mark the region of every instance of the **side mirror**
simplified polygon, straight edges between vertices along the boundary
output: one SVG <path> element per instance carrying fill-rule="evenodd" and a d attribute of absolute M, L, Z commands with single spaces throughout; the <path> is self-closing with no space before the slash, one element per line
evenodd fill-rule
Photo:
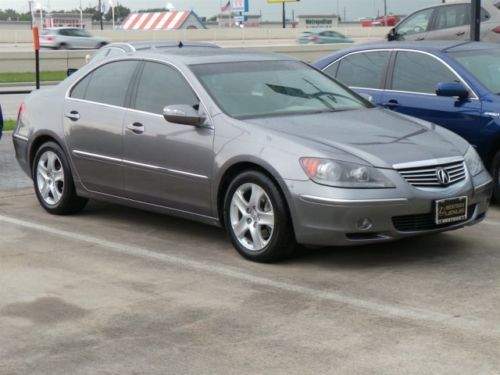
<path fill-rule="evenodd" d="M 436 95 L 444 97 L 457 97 L 461 100 L 465 99 L 469 97 L 469 92 L 465 86 L 461 83 L 454 82 L 450 83 L 439 83 L 436 90 Z"/>
<path fill-rule="evenodd" d="M 74 68 L 70 68 L 68 69 L 67 70 L 67 77 L 71 76 L 74 73 L 79 69 Z"/>
<path fill-rule="evenodd" d="M 166 121 L 179 124 L 195 126 L 199 126 L 203 125 L 206 120 L 206 117 L 200 116 L 199 112 L 192 107 L 188 105 L 171 105 L 164 108 L 163 115 Z"/>
<path fill-rule="evenodd" d="M 397 35 L 396 28 L 392 28 L 387 35 L 387 40 L 389 41 L 393 41 L 397 40 Z"/>

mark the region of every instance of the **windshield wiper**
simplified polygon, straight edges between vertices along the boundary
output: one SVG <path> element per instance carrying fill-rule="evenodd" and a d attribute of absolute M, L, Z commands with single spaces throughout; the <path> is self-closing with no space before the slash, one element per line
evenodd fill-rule
<path fill-rule="evenodd" d="M 266 84 L 269 88 L 277 93 L 289 96 L 301 98 L 306 99 L 315 99 L 319 101 L 328 108 L 334 111 L 337 109 L 321 97 L 322 95 L 316 95 L 319 93 L 313 94 L 309 94 L 300 89 L 291 87 L 278 85 Z"/>

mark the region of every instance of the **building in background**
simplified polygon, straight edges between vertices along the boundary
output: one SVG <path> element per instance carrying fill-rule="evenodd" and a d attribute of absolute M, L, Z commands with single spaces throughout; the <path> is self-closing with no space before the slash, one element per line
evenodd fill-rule
<path fill-rule="evenodd" d="M 298 18 L 299 22 L 298 23 L 298 27 L 302 29 L 325 29 L 334 28 L 339 25 L 339 15 L 299 15 Z"/>
<path fill-rule="evenodd" d="M 125 30 L 169 30 L 192 29 L 205 29 L 206 27 L 199 17 L 192 11 L 171 11 L 169 12 L 160 12 L 132 13 L 125 19 L 121 25 L 121 28 Z"/>
<path fill-rule="evenodd" d="M 44 20 L 44 28 L 55 27 L 68 27 L 83 28 L 88 30 L 92 30 L 92 14 L 82 13 L 82 21 L 81 23 L 80 13 L 54 13 L 45 15 Z"/>

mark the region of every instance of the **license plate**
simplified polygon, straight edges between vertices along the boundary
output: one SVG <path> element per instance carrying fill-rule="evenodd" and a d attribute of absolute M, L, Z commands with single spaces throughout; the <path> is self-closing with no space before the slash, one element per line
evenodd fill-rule
<path fill-rule="evenodd" d="M 435 220 L 437 225 L 463 221 L 467 219 L 468 213 L 467 211 L 468 207 L 467 203 L 468 199 L 465 195 L 464 197 L 460 197 L 436 201 L 436 211 Z"/>

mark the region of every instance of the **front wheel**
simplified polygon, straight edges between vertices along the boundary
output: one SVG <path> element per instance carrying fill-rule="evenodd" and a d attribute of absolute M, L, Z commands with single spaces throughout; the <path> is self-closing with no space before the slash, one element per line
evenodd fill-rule
<path fill-rule="evenodd" d="M 295 248 L 295 240 L 289 213 L 284 199 L 278 188 L 270 178 L 258 171 L 247 171 L 237 176 L 230 185 L 225 198 L 224 211 L 224 222 L 233 245 L 242 256 L 250 260 L 258 262 L 273 262 L 289 257 Z"/>
<path fill-rule="evenodd" d="M 32 177 L 33 177 L 35 191 L 38 199 L 43 208 L 51 214 L 63 215 L 77 213 L 85 207 L 87 200 L 76 195 L 74 184 L 69 164 L 62 149 L 55 142 L 47 142 L 40 147 L 36 153 L 33 165 Z"/>
<path fill-rule="evenodd" d="M 494 182 L 494 189 L 493 196 L 494 200 L 498 203 L 500 203 L 500 150 L 495 156 L 492 163 L 491 172 Z"/>

